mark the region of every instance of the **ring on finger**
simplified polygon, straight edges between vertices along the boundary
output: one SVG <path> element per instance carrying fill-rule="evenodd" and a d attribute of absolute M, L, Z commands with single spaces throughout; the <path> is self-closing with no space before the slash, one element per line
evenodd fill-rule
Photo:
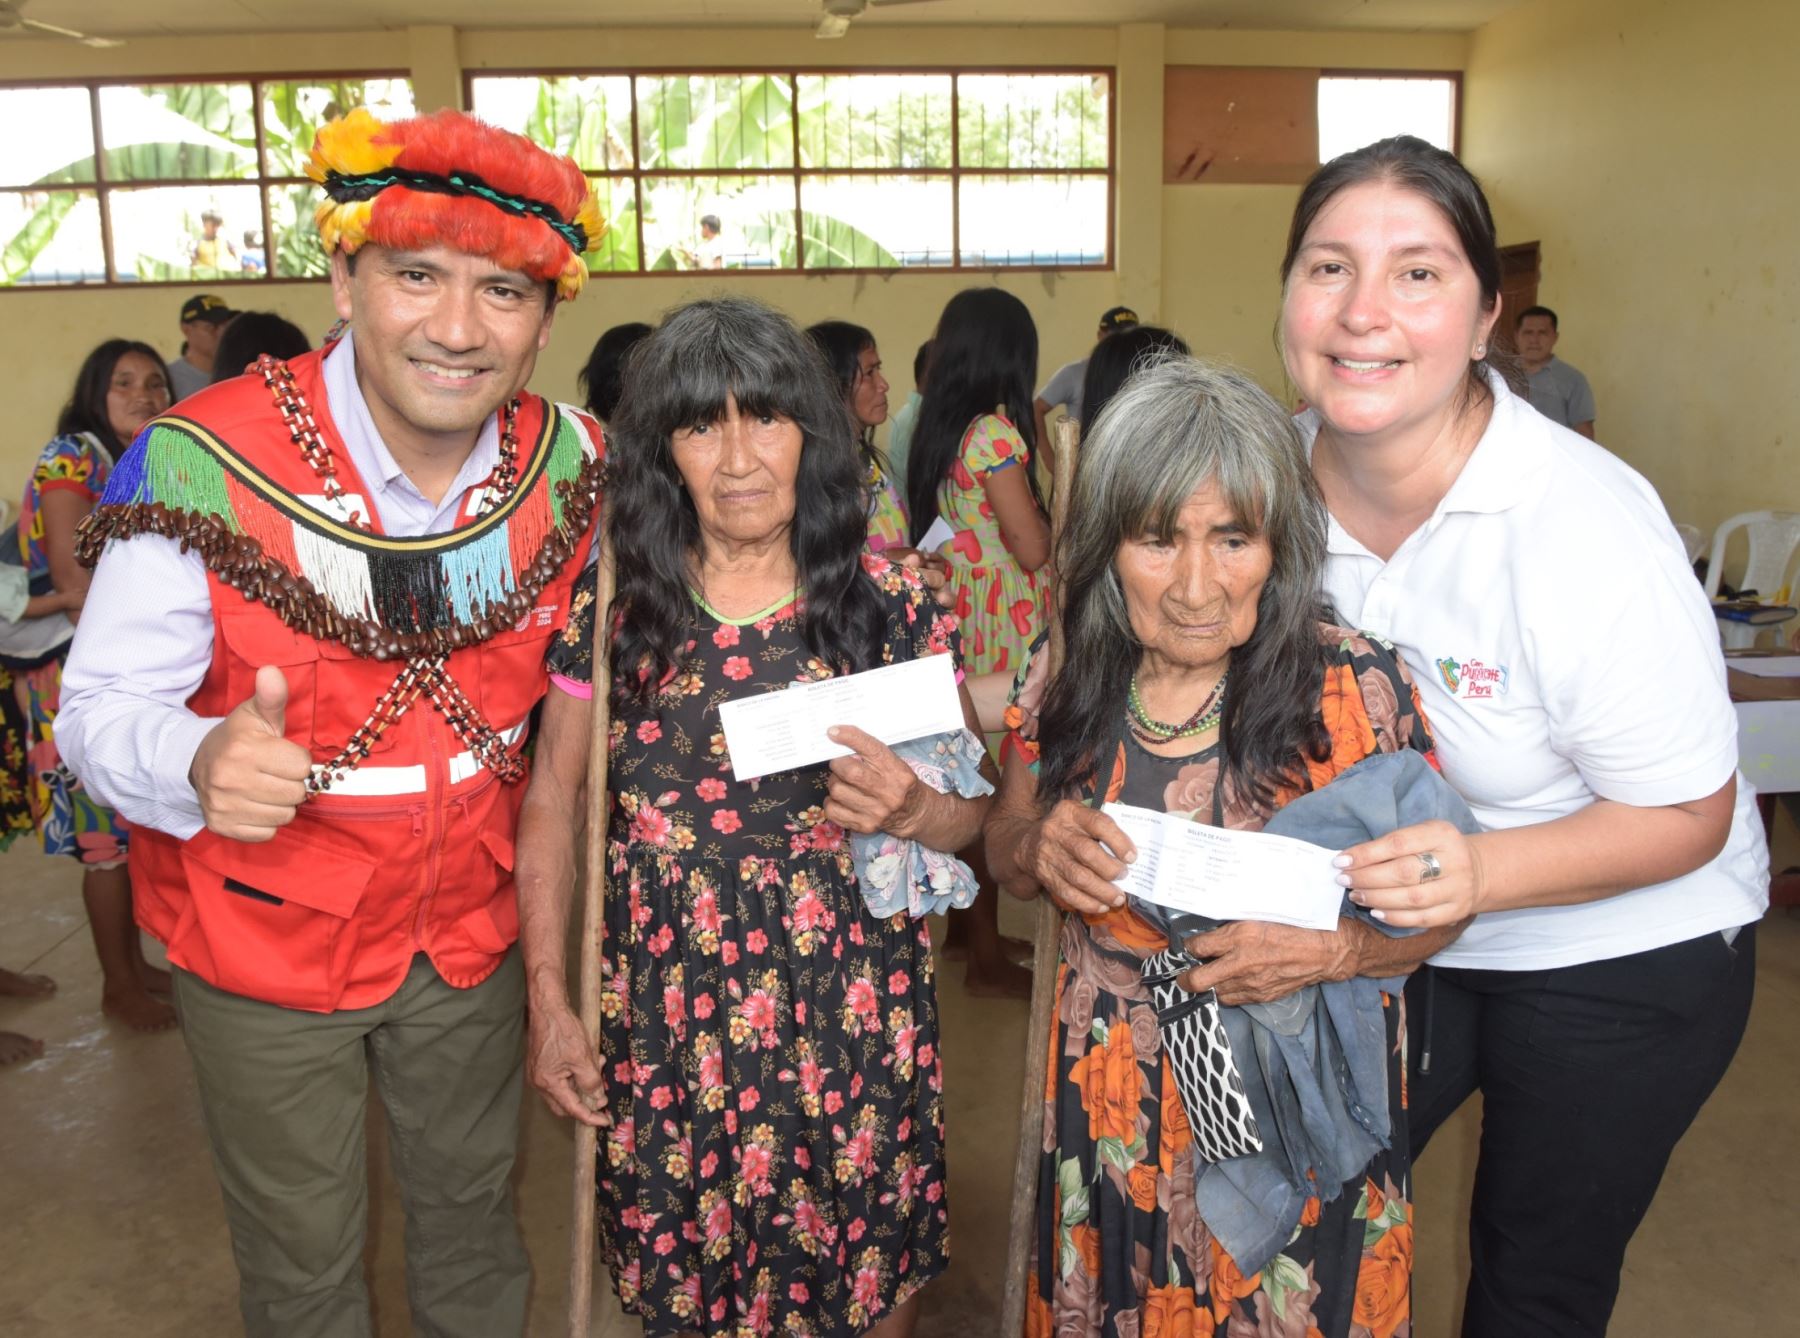
<path fill-rule="evenodd" d="M 1443 870 L 1435 852 L 1420 852 L 1416 855 L 1421 867 L 1419 879 L 1420 883 L 1431 881 L 1441 877 Z"/>

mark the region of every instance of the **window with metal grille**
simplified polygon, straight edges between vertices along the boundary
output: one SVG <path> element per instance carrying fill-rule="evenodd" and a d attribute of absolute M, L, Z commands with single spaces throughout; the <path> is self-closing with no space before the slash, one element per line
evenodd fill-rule
<path fill-rule="evenodd" d="M 1104 268 L 1112 265 L 1112 115 L 1110 71 L 794 71 L 724 72 L 485 72 L 468 77 L 468 104 L 475 115 L 574 157 L 593 180 L 609 228 L 587 259 L 595 274 L 727 269 L 770 272 L 990 268 Z"/>
<path fill-rule="evenodd" d="M 0 142 L 0 287 L 159 283 L 191 285 L 325 277 L 328 262 L 311 222 L 318 189 L 303 174 L 315 133 L 323 122 L 357 105 L 367 105 L 383 118 L 413 115 L 411 80 L 398 74 L 290 75 L 208 81 L 97 81 L 0 87 L 0 123 L 16 129 Z"/>

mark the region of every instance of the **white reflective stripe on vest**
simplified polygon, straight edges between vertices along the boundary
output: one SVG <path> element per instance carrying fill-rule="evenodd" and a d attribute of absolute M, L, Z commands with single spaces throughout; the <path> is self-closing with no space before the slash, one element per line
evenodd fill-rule
<path fill-rule="evenodd" d="M 426 768 L 423 764 L 389 767 L 372 766 L 364 764 L 354 768 L 334 781 L 325 792 L 334 796 L 382 797 L 424 793 L 427 788 Z M 471 751 L 465 750 L 449 758 L 449 784 L 454 786 L 476 775 L 482 768 L 481 760 Z M 500 733 L 499 737 L 509 748 L 524 735 L 526 723 L 522 721 L 513 727 Z M 323 769 L 315 765 L 315 773 Z"/>

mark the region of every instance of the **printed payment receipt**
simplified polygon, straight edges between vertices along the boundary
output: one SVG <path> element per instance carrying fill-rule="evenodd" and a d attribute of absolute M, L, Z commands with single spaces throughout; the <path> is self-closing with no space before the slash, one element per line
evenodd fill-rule
<path fill-rule="evenodd" d="M 1174 910 L 1191 912 L 1219 920 L 1261 920 L 1320 930 L 1336 929 L 1344 890 L 1335 880 L 1338 870 L 1331 864 L 1336 851 L 1284 836 L 1203 826 L 1182 815 L 1111 803 L 1102 808 L 1137 846 L 1137 858 L 1117 884 L 1130 895 Z"/>
<path fill-rule="evenodd" d="M 834 726 L 851 725 L 890 745 L 965 727 L 952 655 L 941 654 L 822 681 L 792 684 L 786 691 L 771 691 L 722 703 L 718 709 L 735 778 L 741 781 L 853 754 L 853 750 L 830 741 L 825 731 Z"/>

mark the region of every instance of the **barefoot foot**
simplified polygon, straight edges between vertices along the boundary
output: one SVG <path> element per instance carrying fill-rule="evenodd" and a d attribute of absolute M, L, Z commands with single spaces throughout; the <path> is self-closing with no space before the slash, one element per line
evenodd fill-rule
<path fill-rule="evenodd" d="M 1028 999 L 1032 991 L 1033 972 L 1008 961 L 995 964 L 976 965 L 972 961 L 965 971 L 964 986 L 969 995 L 978 998 L 1011 998 Z"/>
<path fill-rule="evenodd" d="M 41 1040 L 10 1032 L 0 1031 L 0 1067 L 33 1060 L 41 1057 L 44 1052 L 44 1045 Z"/>
<path fill-rule="evenodd" d="M 56 984 L 50 977 L 39 974 L 26 974 L 0 969 L 0 996 L 28 998 L 44 997 L 55 993 Z"/>
<path fill-rule="evenodd" d="M 122 1022 L 137 1031 L 150 1032 L 167 1030 L 175 1025 L 177 1020 L 175 1012 L 170 1004 L 137 987 L 118 990 L 108 990 L 103 994 L 102 1009 L 104 1014 Z"/>

